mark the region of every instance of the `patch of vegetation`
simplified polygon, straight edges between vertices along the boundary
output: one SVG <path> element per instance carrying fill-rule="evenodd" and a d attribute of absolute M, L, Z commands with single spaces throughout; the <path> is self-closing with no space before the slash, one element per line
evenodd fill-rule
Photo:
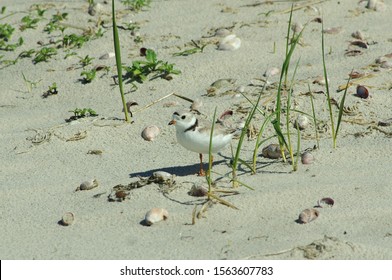
<path fill-rule="evenodd" d="M 9 43 L 11 39 L 13 33 L 15 29 L 14 27 L 7 23 L 3 24 L 0 24 L 0 50 L 9 51 L 14 51 L 15 49 L 23 44 L 23 38 L 20 37 L 17 42 L 13 44 Z"/>
<path fill-rule="evenodd" d="M 134 11 L 138 12 L 142 10 L 143 8 L 150 7 L 151 0 L 121 0 L 121 3 L 129 8 Z"/>
<path fill-rule="evenodd" d="M 42 19 L 38 18 L 31 18 L 31 17 L 29 14 L 21 19 L 22 23 L 21 27 L 20 25 L 20 30 L 23 31 L 27 29 L 35 29 L 37 27 L 37 23 Z"/>
<path fill-rule="evenodd" d="M 95 68 L 88 71 L 86 70 L 87 71 L 82 71 L 81 76 L 85 76 L 83 78 L 83 83 L 91 83 L 92 81 L 96 76 L 96 69 Z"/>
<path fill-rule="evenodd" d="M 37 51 L 33 60 L 33 63 L 36 64 L 42 62 L 46 62 L 53 56 L 57 54 L 57 50 L 55 48 L 51 47 L 44 47 Z"/>

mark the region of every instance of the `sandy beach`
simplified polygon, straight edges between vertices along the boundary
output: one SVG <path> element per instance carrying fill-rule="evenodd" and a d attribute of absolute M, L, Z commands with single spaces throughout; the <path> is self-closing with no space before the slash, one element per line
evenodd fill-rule
<path fill-rule="evenodd" d="M 13 26 L 13 32 L 0 49 L 0 165 L 0 259 L 141 259 L 301 259 L 366 259 L 371 260 L 392 259 L 392 183 L 390 154 L 392 129 L 387 120 L 392 117 L 392 59 L 391 6 L 379 0 L 373 8 L 367 1 L 318 1 L 152 0 L 149 6 L 136 11 L 115 0 L 123 66 L 132 66 L 133 61 L 146 60 L 140 53 L 140 48 L 153 49 L 158 59 L 171 64 L 182 72 L 167 79 L 150 74 L 143 83 L 133 82 L 125 75 L 125 99 L 139 104 L 131 107 L 133 123 L 125 123 L 117 80 L 111 17 L 111 1 L 95 0 L 95 11 L 88 13 L 89 1 L 39 1 L 3 0 L 0 4 L 0 27 Z M 243 122 L 253 106 L 244 96 L 255 102 L 267 80 L 264 73 L 274 67 L 280 70 L 285 58 L 287 32 L 292 2 L 292 27 L 303 34 L 293 54 L 288 74 L 290 82 L 298 62 L 292 90 L 292 109 L 290 119 L 293 147 L 297 151 L 297 132 L 293 124 L 300 111 L 312 114 L 311 95 L 319 127 L 316 135 L 313 120 L 301 133 L 300 152 L 310 151 L 315 158 L 312 164 L 299 163 L 296 172 L 288 161 L 263 157 L 261 148 L 278 142 L 272 123 L 268 122 L 262 137 L 265 141 L 258 150 L 255 174 L 243 163 L 237 167 L 238 180 L 247 186 L 232 187 L 231 148 L 227 147 L 214 157 L 212 178 L 217 188 L 235 192 L 219 195 L 238 209 L 233 209 L 214 200 L 199 218 L 193 216 L 207 201 L 207 197 L 190 196 L 189 192 L 193 186 L 207 186 L 206 178 L 198 176 L 199 156 L 177 144 L 175 127 L 168 125 L 175 111 L 189 109 L 191 103 L 175 95 L 203 102 L 198 117 L 211 121 L 216 107 L 217 115 L 227 110 L 233 110 L 232 122 Z M 350 72 L 358 72 L 348 88 L 335 149 L 333 145 L 325 85 L 323 81 L 322 32 L 324 27 L 325 58 L 331 97 L 339 104 L 344 92 L 338 88 L 346 85 Z M 268 85 L 261 94 L 259 109 L 272 114 L 276 106 L 277 87 L 280 74 L 268 76 Z M 216 31 L 224 29 L 242 40 L 237 50 L 218 50 L 222 38 Z M 151 226 L 144 225 L 145 213 L 156 206 L 168 210 L 168 218 Z M 251 163 L 256 140 L 253 134 L 243 141 L 240 158 Z M 123 201 L 109 201 L 117 185 L 132 186 L 141 181 L 138 187 L 127 192 Z M 156 125 L 161 131 L 153 141 L 145 141 L 140 134 L 148 125 Z M 306 209 L 318 210 L 318 218 L 306 224 L 298 223 L 299 214 Z M 169 182 L 145 182 L 157 170 L 173 174 Z M 88 39 L 79 46 L 65 44 L 64 36 L 88 34 Z M 43 47 L 55 49 L 56 53 L 45 62 L 33 62 Z M 98 115 L 70 120 L 76 108 L 94 110 Z M 97 179 L 98 186 L 89 190 L 75 191 L 83 181 Z M 257 112 L 251 123 L 257 134 L 266 118 Z M 67 227 L 60 221 L 66 212 L 74 213 L 74 222 Z M 356 95 L 357 85 L 366 87 L 370 95 L 367 99 Z M 316 207 L 322 198 L 333 198 L 333 206 Z M 96 76 L 90 83 L 82 72 L 96 69 Z M 28 28 L 21 18 L 40 19 Z M 194 43 L 204 48 L 187 55 L 181 52 L 196 48 Z M 333 104 L 333 116 L 336 126 L 339 109 Z M 4 49 L 18 43 L 20 37 L 24 42 L 11 51 Z M 280 127 L 286 132 L 286 116 L 284 112 Z M 217 80 L 224 80 L 220 86 L 210 87 Z M 50 22 L 59 25 L 49 33 Z M 20 53 L 30 51 L 30 57 L 21 57 Z M 235 138 L 231 145 L 235 150 L 239 140 Z M 54 21 L 56 15 L 64 19 Z"/>

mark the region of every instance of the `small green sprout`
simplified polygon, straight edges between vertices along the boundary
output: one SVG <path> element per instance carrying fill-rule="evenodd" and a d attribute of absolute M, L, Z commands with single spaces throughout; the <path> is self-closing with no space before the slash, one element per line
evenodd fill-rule
<path fill-rule="evenodd" d="M 126 6 L 127 6 L 132 10 L 137 12 L 142 10 L 145 7 L 149 7 L 151 0 L 121 0 L 121 3 Z"/>
<path fill-rule="evenodd" d="M 52 95 L 56 95 L 58 94 L 57 85 L 54 81 L 51 86 L 49 86 L 48 90 L 41 96 L 44 98 L 46 98 Z"/>
<path fill-rule="evenodd" d="M 57 54 L 57 50 L 55 48 L 51 47 L 43 47 L 41 50 L 37 51 L 35 56 L 33 60 L 33 63 L 36 64 L 40 62 L 47 62 L 52 56 Z"/>
<path fill-rule="evenodd" d="M 94 69 L 87 71 L 83 71 L 81 74 L 81 76 L 84 76 L 83 81 L 83 83 L 91 83 L 92 81 L 96 76 L 96 70 L 94 67 Z"/>
<path fill-rule="evenodd" d="M 98 115 L 95 110 L 94 110 L 90 108 L 86 108 L 80 109 L 81 108 L 77 108 L 73 110 L 68 111 L 71 112 L 75 115 L 68 120 L 73 120 L 86 117 L 91 117 L 98 116 Z"/>
<path fill-rule="evenodd" d="M 181 52 L 174 53 L 173 56 L 186 56 L 194 54 L 199 52 L 202 53 L 207 45 L 207 44 L 201 46 L 198 44 L 193 40 L 191 40 L 191 41 L 194 46 L 195 47 Z"/>
<path fill-rule="evenodd" d="M 89 57 L 89 55 L 87 55 L 83 58 L 84 57 L 78 57 L 80 58 L 79 62 L 82 66 L 83 68 L 91 64 L 92 60 L 94 60 L 94 58 L 93 57 Z"/>
<path fill-rule="evenodd" d="M 37 27 L 37 23 L 41 20 L 38 18 L 31 18 L 30 15 L 24 16 L 21 20 L 23 24 L 20 26 L 20 30 L 23 31 L 27 29 L 35 29 Z"/>

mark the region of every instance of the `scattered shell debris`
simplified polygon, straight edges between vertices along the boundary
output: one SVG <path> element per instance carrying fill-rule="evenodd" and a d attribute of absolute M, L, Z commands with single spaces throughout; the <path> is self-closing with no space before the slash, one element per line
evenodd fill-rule
<path fill-rule="evenodd" d="M 146 225 L 150 226 L 156 223 L 167 219 L 169 215 L 167 210 L 162 208 L 153 208 L 146 213 L 144 221 Z"/>
<path fill-rule="evenodd" d="M 71 212 L 66 212 L 62 217 L 61 222 L 60 220 L 60 224 L 64 226 L 68 226 L 72 224 L 73 224 L 73 223 L 75 219 L 75 217 L 73 213 Z"/>
<path fill-rule="evenodd" d="M 150 125 L 146 127 L 145 127 L 142 132 L 141 135 L 144 140 L 149 141 L 154 141 L 159 134 L 160 133 L 160 129 L 155 125 Z"/>
<path fill-rule="evenodd" d="M 333 199 L 329 197 L 324 197 L 326 198 L 323 198 L 317 201 L 317 207 L 322 208 L 328 207 L 332 207 L 334 205 L 334 201 Z"/>
<path fill-rule="evenodd" d="M 240 38 L 236 37 L 236 35 L 235 34 L 232 34 L 228 35 L 221 40 L 218 46 L 218 50 L 231 51 L 233 51 L 239 49 L 241 45 L 241 41 Z"/>
<path fill-rule="evenodd" d="M 94 188 L 98 187 L 99 184 L 97 180 L 95 179 L 90 179 L 92 180 L 85 181 L 80 184 L 80 186 L 74 191 L 90 190 Z"/>
<path fill-rule="evenodd" d="M 108 201 L 113 202 L 121 202 L 129 198 L 130 192 L 132 190 L 143 187 L 150 184 L 155 183 L 163 186 L 167 186 L 168 188 L 172 188 L 176 187 L 175 177 L 176 176 L 164 171 L 156 171 L 149 177 L 141 177 L 139 176 L 137 181 L 129 183 L 128 185 L 124 185 L 120 184 L 113 187 L 111 192 L 108 196 Z"/>
<path fill-rule="evenodd" d="M 306 209 L 301 212 L 298 219 L 298 223 L 305 224 L 309 223 L 313 221 L 319 217 L 319 211 L 315 209 L 311 208 L 313 209 Z"/>

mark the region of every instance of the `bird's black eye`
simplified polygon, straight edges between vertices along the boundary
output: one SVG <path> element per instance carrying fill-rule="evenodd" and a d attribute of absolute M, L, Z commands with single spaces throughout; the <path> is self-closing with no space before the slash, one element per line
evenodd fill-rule
<path fill-rule="evenodd" d="M 180 117 L 182 118 L 180 119 L 185 119 L 187 117 L 184 115 Z"/>

